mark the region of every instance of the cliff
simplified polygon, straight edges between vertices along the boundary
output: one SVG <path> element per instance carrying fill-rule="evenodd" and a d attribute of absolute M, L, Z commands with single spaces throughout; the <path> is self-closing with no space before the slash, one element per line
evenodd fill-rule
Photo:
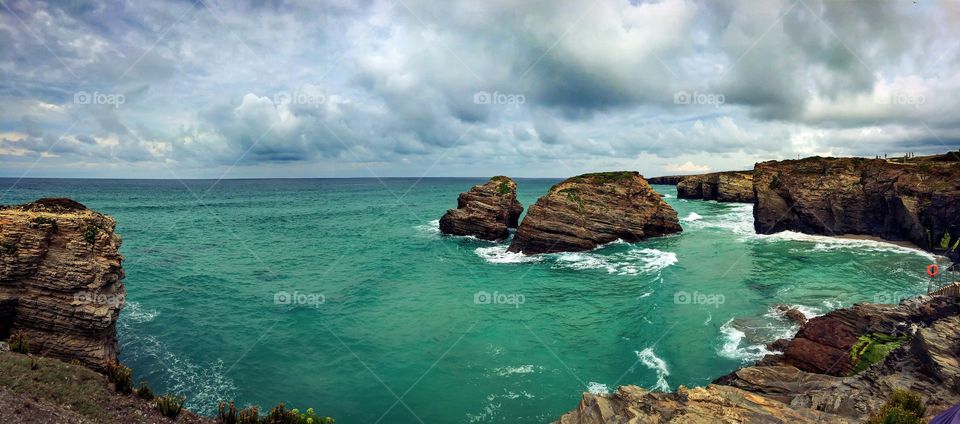
<path fill-rule="evenodd" d="M 676 185 L 685 178 L 688 177 L 685 175 L 676 175 L 672 176 L 664 176 L 648 178 L 647 181 L 649 184 L 656 185 Z"/>
<path fill-rule="evenodd" d="M 731 171 L 687 176 L 677 183 L 678 198 L 693 199 L 714 200 L 722 202 L 736 202 L 751 203 L 755 201 L 752 171 Z"/>
<path fill-rule="evenodd" d="M 116 359 L 118 349 L 115 325 L 124 302 L 122 258 L 118 251 L 121 241 L 114 232 L 115 220 L 68 199 L 42 199 L 27 205 L 0 207 L 0 340 L 18 332 L 27 338 L 30 352 L 70 361 L 75 360 L 88 367 L 101 370 L 106 362 Z"/>
<path fill-rule="evenodd" d="M 679 423 L 810 422 L 846 423 L 861 422 L 880 409 L 895 389 L 907 389 L 919 394 L 926 404 L 928 418 L 960 402 L 960 356 L 960 305 L 955 297 L 922 297 L 905 301 L 898 305 L 862 304 L 808 320 L 792 340 L 781 340 L 771 346 L 787 347 L 785 353 L 768 356 L 753 366 L 740 369 L 720 378 L 704 388 L 680 388 L 674 393 L 655 393 L 633 386 L 620 387 L 615 394 L 598 395 L 585 393 L 578 407 L 558 420 L 561 424 L 598 424 L 610 422 L 675 422 Z"/>
<path fill-rule="evenodd" d="M 925 249 L 957 259 L 960 240 L 960 162 L 929 160 L 901 163 L 879 159 L 813 157 L 800 160 L 762 162 L 755 165 L 754 186 L 756 197 L 754 212 L 756 232 L 767 234 L 786 230 L 828 235 L 854 234 L 875 236 L 890 240 L 909 241 Z"/>
<path fill-rule="evenodd" d="M 474 186 L 470 190 L 459 195 L 457 208 L 449 210 L 440 218 L 440 230 L 445 234 L 465 236 L 473 236 L 487 240 L 499 240 L 509 237 L 509 228 L 516 228 L 523 208 L 516 197 L 516 183 L 508 177 L 502 176 L 495 176 L 486 183 Z"/>
<path fill-rule="evenodd" d="M 589 250 L 606 243 L 621 239 L 628 242 L 634 242 L 649 238 L 682 232 L 675 213 L 637 172 L 606 172 L 580 175 L 563 181 L 555 185 L 529 209 L 508 250 L 528 254 Z"/>

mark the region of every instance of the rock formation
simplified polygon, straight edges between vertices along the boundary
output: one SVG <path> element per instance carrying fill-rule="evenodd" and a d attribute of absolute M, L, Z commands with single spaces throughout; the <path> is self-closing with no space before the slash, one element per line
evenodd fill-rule
<path fill-rule="evenodd" d="M 960 163 L 930 160 L 907 163 L 899 163 L 878 159 L 813 157 L 800 160 L 762 162 L 756 165 L 754 172 L 756 199 L 754 214 L 756 232 L 767 234 L 786 230 L 828 235 L 854 234 L 875 236 L 890 240 L 909 241 L 921 247 L 957 260 L 960 241 Z"/>
<path fill-rule="evenodd" d="M 83 205 L 68 199 L 42 199 L 29 204 L 0 208 L 0 339 L 19 332 L 27 338 L 31 352 L 68 361 L 75 360 L 91 368 L 102 369 L 104 362 L 116 359 L 117 347 L 115 323 L 124 304 L 125 289 L 121 281 L 124 276 L 119 252 L 120 239 L 114 232 L 115 222 L 112 218 L 88 209 Z"/>
<path fill-rule="evenodd" d="M 675 393 L 654 393 L 632 386 L 619 387 L 615 394 L 598 395 L 585 393 L 578 407 L 556 422 L 564 424 L 597 424 L 611 422 L 737 423 L 742 422 L 861 422 L 881 407 L 894 389 L 905 389 L 918 393 L 927 405 L 927 419 L 960 402 L 960 307 L 957 297 L 939 297 L 910 298 L 898 305 L 861 304 L 814 318 L 805 323 L 792 340 L 782 340 L 776 343 L 787 347 L 785 353 L 767 356 L 754 366 L 740 369 L 717 379 L 707 387 L 689 389 L 681 386 Z"/>
<path fill-rule="evenodd" d="M 440 231 L 446 234 L 465 236 L 473 236 L 487 240 L 499 240 L 509 237 L 508 228 L 516 228 L 523 208 L 516 197 L 516 183 L 508 177 L 502 176 L 495 176 L 486 183 L 474 186 L 470 190 L 459 195 L 457 208 L 448 210 L 440 220 Z"/>
<path fill-rule="evenodd" d="M 649 184 L 656 185 L 676 185 L 686 177 L 688 177 L 684 175 L 676 175 L 672 176 L 664 176 L 648 178 L 647 181 Z"/>
<path fill-rule="evenodd" d="M 677 183 L 677 193 L 679 198 L 692 199 L 715 200 L 722 202 L 738 202 L 751 203 L 755 201 L 753 185 L 753 175 L 751 171 L 731 171 L 687 176 Z"/>
<path fill-rule="evenodd" d="M 528 254 L 590 250 L 600 245 L 620 239 L 632 242 L 682 231 L 677 219 L 677 214 L 650 186 L 637 172 L 608 172 L 587 174 L 567 179 L 555 185 L 530 208 L 508 250 Z"/>

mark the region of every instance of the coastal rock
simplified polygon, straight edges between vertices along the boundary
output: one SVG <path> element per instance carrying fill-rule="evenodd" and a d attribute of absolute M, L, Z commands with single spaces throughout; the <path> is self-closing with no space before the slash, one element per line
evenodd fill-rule
<path fill-rule="evenodd" d="M 0 339 L 19 332 L 28 338 L 30 352 L 67 361 L 76 360 L 90 368 L 101 369 L 107 361 L 115 360 L 118 351 L 115 324 L 124 302 L 125 289 L 121 281 L 124 276 L 119 252 L 120 238 L 114 233 L 115 221 L 110 217 L 88 209 L 80 203 L 67 199 L 41 199 L 33 203 L 0 208 Z"/>
<path fill-rule="evenodd" d="M 957 259 L 960 242 L 960 162 L 931 160 L 911 163 L 900 163 L 879 159 L 813 157 L 799 160 L 765 162 L 756 164 L 754 171 L 754 185 L 756 193 L 755 231 L 766 234 L 789 230 L 812 234 L 835 235 L 851 234 L 876 236 L 889 240 L 908 241 L 925 249 Z"/>
<path fill-rule="evenodd" d="M 440 230 L 445 234 L 465 236 L 473 236 L 486 240 L 500 240 L 509 236 L 509 228 L 516 228 L 523 208 L 516 197 L 516 183 L 508 177 L 502 176 L 495 176 L 486 183 L 474 186 L 470 190 L 459 195 L 457 208 L 448 210 L 440 220 Z"/>
<path fill-rule="evenodd" d="M 565 180 L 555 185 L 530 208 L 508 250 L 530 254 L 589 250 L 601 245 L 621 239 L 629 243 L 682 231 L 675 212 L 650 186 L 637 172 L 607 172 L 582 175 Z"/>
<path fill-rule="evenodd" d="M 786 305 L 778 305 L 776 308 L 779 313 L 783 314 L 784 317 L 795 324 L 802 325 L 807 322 L 807 318 L 804 313 L 797 308 Z"/>
<path fill-rule="evenodd" d="M 753 185 L 753 171 L 731 171 L 687 176 L 677 183 L 678 198 L 693 199 L 714 200 L 722 202 L 736 202 L 751 203 L 755 201 Z"/>
<path fill-rule="evenodd" d="M 676 175 L 672 176 L 664 176 L 648 178 L 647 182 L 652 185 L 676 185 L 686 177 L 688 177 L 684 175 Z"/>

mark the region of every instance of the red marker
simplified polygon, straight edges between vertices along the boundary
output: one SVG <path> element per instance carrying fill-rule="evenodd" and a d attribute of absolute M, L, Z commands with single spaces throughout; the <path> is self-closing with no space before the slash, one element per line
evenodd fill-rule
<path fill-rule="evenodd" d="M 926 269 L 926 273 L 932 278 L 939 274 L 939 269 L 938 265 L 934 264 L 930 264 Z"/>

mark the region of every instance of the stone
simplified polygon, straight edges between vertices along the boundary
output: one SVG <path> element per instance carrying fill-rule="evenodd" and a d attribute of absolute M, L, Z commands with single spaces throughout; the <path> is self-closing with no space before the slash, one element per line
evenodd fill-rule
<path fill-rule="evenodd" d="M 504 239 L 509 236 L 509 228 L 516 228 L 523 208 L 516 196 L 516 183 L 508 177 L 502 176 L 495 176 L 486 183 L 474 186 L 470 190 L 459 195 L 457 208 L 448 210 L 440 220 L 440 231 L 445 234 L 464 236 L 473 236 L 481 239 L 494 241 Z"/>
<path fill-rule="evenodd" d="M 728 171 L 721 172 L 687 176 L 677 183 L 678 198 L 691 199 L 714 200 L 722 202 L 734 202 L 751 203 L 755 201 L 753 185 L 753 171 Z"/>

